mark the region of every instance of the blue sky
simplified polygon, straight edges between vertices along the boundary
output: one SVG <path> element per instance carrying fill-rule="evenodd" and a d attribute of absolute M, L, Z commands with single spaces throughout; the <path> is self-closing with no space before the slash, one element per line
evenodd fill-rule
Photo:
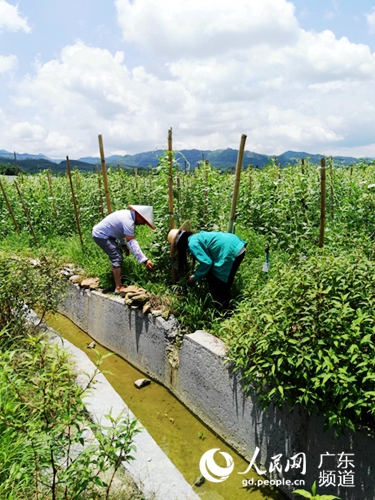
<path fill-rule="evenodd" d="M 238 148 L 242 134 L 247 134 L 246 149 L 259 153 L 276 154 L 291 150 L 330 155 L 367 156 L 375 157 L 375 1 L 321 0 L 68 0 L 62 2 L 54 0 L 0 0 L 0 149 L 22 153 L 43 153 L 52 158 L 98 156 L 98 134 L 103 136 L 105 154 L 129 154 L 166 148 L 168 129 L 172 127 L 174 149 L 209 149 Z"/>

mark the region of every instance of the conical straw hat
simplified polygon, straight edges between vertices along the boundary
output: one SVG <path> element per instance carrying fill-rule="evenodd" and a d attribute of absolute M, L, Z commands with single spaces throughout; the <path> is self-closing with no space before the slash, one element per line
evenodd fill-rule
<path fill-rule="evenodd" d="M 172 258 L 177 252 L 176 240 L 181 231 L 187 231 L 191 232 L 192 230 L 191 224 L 189 220 L 186 220 L 179 229 L 171 229 L 168 234 L 168 238 L 167 236 L 168 241 L 171 245 L 171 249 L 170 254 Z"/>
<path fill-rule="evenodd" d="M 154 224 L 153 206 L 137 205 L 129 205 L 129 208 L 139 214 L 153 230 L 155 229 Z"/>

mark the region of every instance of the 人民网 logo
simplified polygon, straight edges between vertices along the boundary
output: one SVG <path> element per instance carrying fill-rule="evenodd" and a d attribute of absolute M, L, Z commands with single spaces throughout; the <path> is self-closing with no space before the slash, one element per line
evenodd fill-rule
<path fill-rule="evenodd" d="M 234 469 L 234 465 L 233 458 L 228 453 L 219 451 L 219 448 L 215 448 L 207 451 L 202 456 L 199 463 L 200 471 L 204 478 L 212 482 L 219 483 L 225 481 L 229 476 Z M 226 462 L 226 467 L 221 467 L 217 465 L 215 461 L 214 456 L 216 452 L 219 452 L 224 458 Z"/>

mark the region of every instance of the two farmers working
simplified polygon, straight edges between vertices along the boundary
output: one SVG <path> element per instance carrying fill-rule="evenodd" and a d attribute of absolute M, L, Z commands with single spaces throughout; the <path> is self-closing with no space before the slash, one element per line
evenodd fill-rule
<path fill-rule="evenodd" d="M 178 271 L 181 277 L 188 274 L 188 253 L 199 263 L 193 274 L 188 277 L 189 283 L 200 283 L 204 277 L 207 281 L 212 298 L 224 309 L 228 307 L 230 299 L 230 291 L 236 273 L 245 255 L 246 242 L 236 235 L 231 233 L 202 231 L 198 233 L 193 233 L 190 221 L 185 221 L 179 229 L 171 229 L 167 237 L 171 247 L 171 258 L 177 254 L 178 264 Z M 110 260 L 115 284 L 115 294 L 120 294 L 124 289 L 121 281 L 123 254 L 129 255 L 129 250 L 133 253 L 139 263 L 145 265 L 149 270 L 153 269 L 153 264 L 143 252 L 135 238 L 135 225 L 146 225 L 154 229 L 153 207 L 145 205 L 129 205 L 129 210 L 120 210 L 113 212 L 107 216 L 92 229 L 92 236 L 95 242 L 108 256 Z"/>

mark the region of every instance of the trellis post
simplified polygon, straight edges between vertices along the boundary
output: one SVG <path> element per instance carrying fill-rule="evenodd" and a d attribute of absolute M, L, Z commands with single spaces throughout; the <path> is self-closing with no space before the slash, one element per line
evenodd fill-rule
<path fill-rule="evenodd" d="M 26 218 L 28 222 L 29 227 L 33 236 L 35 243 L 38 244 L 38 240 L 34 231 L 29 214 L 26 206 L 23 199 L 17 183 L 18 182 L 14 181 L 15 186 L 21 202 Z"/>
<path fill-rule="evenodd" d="M 235 177 L 235 183 L 230 215 L 228 225 L 227 232 L 232 233 L 234 224 L 238 196 L 240 180 L 244 150 L 247 136 L 243 134 L 241 137 L 240 146 L 237 159 Z"/>
<path fill-rule="evenodd" d="M 7 207 L 12 219 L 13 223 L 18 234 L 20 234 L 20 230 L 15 218 L 15 217 L 10 204 L 5 190 L 1 181 L 0 179 L 0 187 L 2 191 Z"/>
<path fill-rule="evenodd" d="M 74 212 L 76 221 L 77 228 L 79 235 L 81 244 L 83 247 L 83 242 L 81 230 L 80 226 L 78 213 L 75 195 L 74 193 L 74 189 L 72 180 L 70 162 L 68 155 L 66 158 L 68 174 L 71 190 L 73 204 L 74 208 Z"/>
<path fill-rule="evenodd" d="M 101 161 L 103 177 L 103 181 L 104 185 L 106 201 L 108 214 L 112 213 L 112 209 L 111 204 L 109 190 L 108 185 L 107 174 L 105 158 L 103 144 L 102 135 L 98 136 L 99 141 L 99 145 Z"/>
<path fill-rule="evenodd" d="M 320 171 L 321 191 L 320 217 L 320 228 L 319 247 L 322 248 L 324 244 L 325 221 L 326 201 L 326 165 L 325 158 L 322 158 L 321 161 Z"/>

